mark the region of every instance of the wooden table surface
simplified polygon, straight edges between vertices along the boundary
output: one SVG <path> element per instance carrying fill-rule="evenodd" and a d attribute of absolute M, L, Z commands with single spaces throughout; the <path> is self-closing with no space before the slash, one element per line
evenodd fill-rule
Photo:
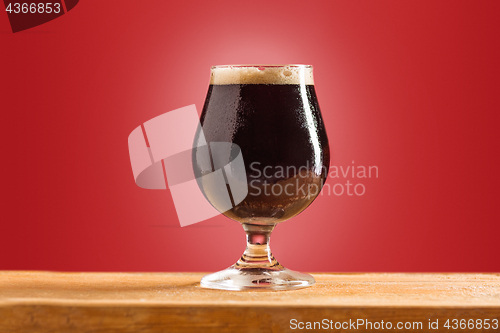
<path fill-rule="evenodd" d="M 203 289 L 198 285 L 203 273 L 79 273 L 0 271 L 0 332 L 258 332 L 280 332 L 303 331 L 297 328 L 319 322 L 337 332 L 335 325 L 358 323 L 357 330 L 382 332 L 375 326 L 390 323 L 394 328 L 400 322 L 407 326 L 406 322 L 412 323 L 412 328 L 401 330 L 407 332 L 414 331 L 427 332 L 429 322 L 438 322 L 439 331 L 471 332 L 481 331 L 476 323 L 473 329 L 448 329 L 443 326 L 449 318 L 451 328 L 455 319 L 459 320 L 479 319 L 484 332 L 500 332 L 500 327 L 493 329 L 494 322 L 500 320 L 500 274 L 435 274 L 361 273 L 313 274 L 317 282 L 313 287 L 292 291 L 270 292 L 236 292 Z M 485 319 L 489 319 L 490 329 L 484 330 Z"/>

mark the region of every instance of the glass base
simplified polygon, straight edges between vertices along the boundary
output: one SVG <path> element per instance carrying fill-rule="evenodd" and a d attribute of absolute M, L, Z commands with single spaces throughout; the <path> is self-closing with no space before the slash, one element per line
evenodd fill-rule
<path fill-rule="evenodd" d="M 282 267 L 278 269 L 274 268 L 247 268 L 243 269 L 232 266 L 224 270 L 204 276 L 201 281 L 201 286 L 205 288 L 238 291 L 245 290 L 260 291 L 283 290 L 290 290 L 303 288 L 311 286 L 315 283 L 315 279 L 311 275 L 290 270 Z"/>

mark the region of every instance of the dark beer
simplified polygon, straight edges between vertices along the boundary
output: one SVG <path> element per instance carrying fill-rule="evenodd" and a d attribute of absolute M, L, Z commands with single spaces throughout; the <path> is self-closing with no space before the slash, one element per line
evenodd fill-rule
<path fill-rule="evenodd" d="M 220 73 L 212 71 L 212 79 L 201 117 L 202 128 L 207 142 L 232 142 L 240 147 L 245 166 L 248 188 L 248 194 L 244 200 L 223 214 L 239 222 L 257 224 L 271 224 L 286 220 L 296 215 L 306 208 L 318 195 L 328 173 L 329 159 L 329 146 L 312 79 L 312 73 L 308 73 L 306 68 L 273 68 L 267 67 L 249 72 L 238 68 Z M 211 202 L 210 189 L 205 186 L 204 193 Z"/>

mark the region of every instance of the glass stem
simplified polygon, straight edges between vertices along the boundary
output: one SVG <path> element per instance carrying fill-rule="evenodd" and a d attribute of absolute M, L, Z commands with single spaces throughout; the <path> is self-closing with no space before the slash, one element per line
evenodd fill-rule
<path fill-rule="evenodd" d="M 269 243 L 270 241 L 270 236 L 276 224 L 267 225 L 243 224 L 243 227 L 246 233 L 247 245 L 244 253 L 235 265 L 237 268 L 244 269 L 264 269 L 279 270 L 284 268 L 276 261 L 271 252 Z"/>

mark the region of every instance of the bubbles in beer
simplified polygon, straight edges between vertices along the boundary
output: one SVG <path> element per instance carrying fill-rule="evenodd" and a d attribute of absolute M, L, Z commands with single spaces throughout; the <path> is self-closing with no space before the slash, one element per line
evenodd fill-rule
<path fill-rule="evenodd" d="M 272 65 L 246 66 L 244 65 L 233 65 L 229 66 L 216 66 L 212 68 L 211 80 L 210 84 L 215 85 L 240 84 L 275 84 L 280 85 L 289 84 L 296 85 L 301 84 L 310 85 L 314 85 L 312 70 L 312 66 L 306 65 L 288 65 L 286 66 Z"/>

